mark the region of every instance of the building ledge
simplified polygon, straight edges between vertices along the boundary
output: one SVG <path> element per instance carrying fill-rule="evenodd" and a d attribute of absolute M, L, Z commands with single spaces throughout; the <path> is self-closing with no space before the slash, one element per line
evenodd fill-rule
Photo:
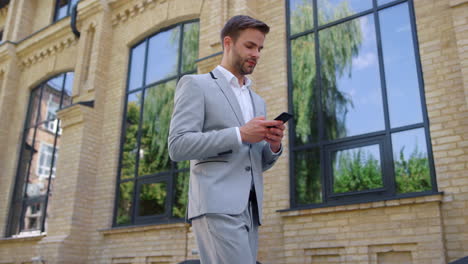
<path fill-rule="evenodd" d="M 422 196 L 412 197 L 370 202 L 349 204 L 349 205 L 326 206 L 317 208 L 294 208 L 283 210 L 278 211 L 282 217 L 289 217 L 309 215 L 338 212 L 357 210 L 362 210 L 376 208 L 392 207 L 409 205 L 414 204 L 420 204 L 436 202 L 441 202 L 443 199 L 443 193 L 437 193 L 429 195 Z"/>
<path fill-rule="evenodd" d="M 38 241 L 45 237 L 46 237 L 46 233 L 35 233 L 35 234 L 24 236 L 8 237 L 0 238 L 0 244 L 7 243 L 25 242 L 30 241 Z"/>
<path fill-rule="evenodd" d="M 105 236 L 117 234 L 128 233 L 133 233 L 151 231 L 155 230 L 174 229 L 184 229 L 189 227 L 189 225 L 185 223 L 181 223 L 159 224 L 146 225 L 142 226 L 134 226 L 116 227 L 105 229 L 100 229 L 98 230 L 101 234 Z"/>

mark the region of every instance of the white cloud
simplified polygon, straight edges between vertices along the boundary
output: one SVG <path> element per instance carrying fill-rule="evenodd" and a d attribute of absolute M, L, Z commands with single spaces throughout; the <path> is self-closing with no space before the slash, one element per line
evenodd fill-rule
<path fill-rule="evenodd" d="M 357 70 L 361 70 L 366 68 L 370 66 L 376 66 L 377 58 L 375 54 L 370 52 L 366 52 L 368 53 L 361 54 L 356 58 L 353 59 L 353 68 L 356 68 Z"/>

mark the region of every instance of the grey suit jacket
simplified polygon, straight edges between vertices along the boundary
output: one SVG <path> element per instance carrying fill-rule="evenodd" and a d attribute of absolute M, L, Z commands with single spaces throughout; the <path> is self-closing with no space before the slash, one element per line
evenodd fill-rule
<path fill-rule="evenodd" d="M 279 155 L 273 154 L 268 143 L 264 141 L 253 144 L 239 144 L 235 127 L 243 126 L 244 122 L 241 110 L 236 97 L 222 73 L 215 69 L 210 74 L 192 75 L 187 75 L 181 78 L 176 89 L 174 101 L 174 109 L 170 127 L 168 143 L 171 160 L 177 161 L 190 160 L 190 174 L 188 220 L 209 213 L 234 214 L 241 214 L 247 206 L 252 180 L 255 188 L 260 222 L 262 217 L 263 183 L 262 172 L 270 168 L 275 162 Z M 265 103 L 261 97 L 252 91 L 250 91 L 255 116 L 266 116 L 266 108 Z"/>

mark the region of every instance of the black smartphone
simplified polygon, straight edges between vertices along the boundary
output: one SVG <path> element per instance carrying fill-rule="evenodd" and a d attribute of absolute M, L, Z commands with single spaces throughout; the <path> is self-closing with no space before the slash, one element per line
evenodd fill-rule
<path fill-rule="evenodd" d="M 286 112 L 284 112 L 282 113 L 273 120 L 279 120 L 283 122 L 284 123 L 286 123 L 289 119 L 293 117 L 294 116 Z M 268 128 L 272 128 L 274 126 L 268 126 Z"/>

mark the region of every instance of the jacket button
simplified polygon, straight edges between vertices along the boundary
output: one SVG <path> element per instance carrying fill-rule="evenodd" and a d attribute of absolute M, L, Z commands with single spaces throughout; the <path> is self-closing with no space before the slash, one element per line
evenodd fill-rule
<path fill-rule="evenodd" d="M 250 166 L 246 166 L 245 169 L 246 171 L 250 171 L 251 169 L 251 167 Z"/>

